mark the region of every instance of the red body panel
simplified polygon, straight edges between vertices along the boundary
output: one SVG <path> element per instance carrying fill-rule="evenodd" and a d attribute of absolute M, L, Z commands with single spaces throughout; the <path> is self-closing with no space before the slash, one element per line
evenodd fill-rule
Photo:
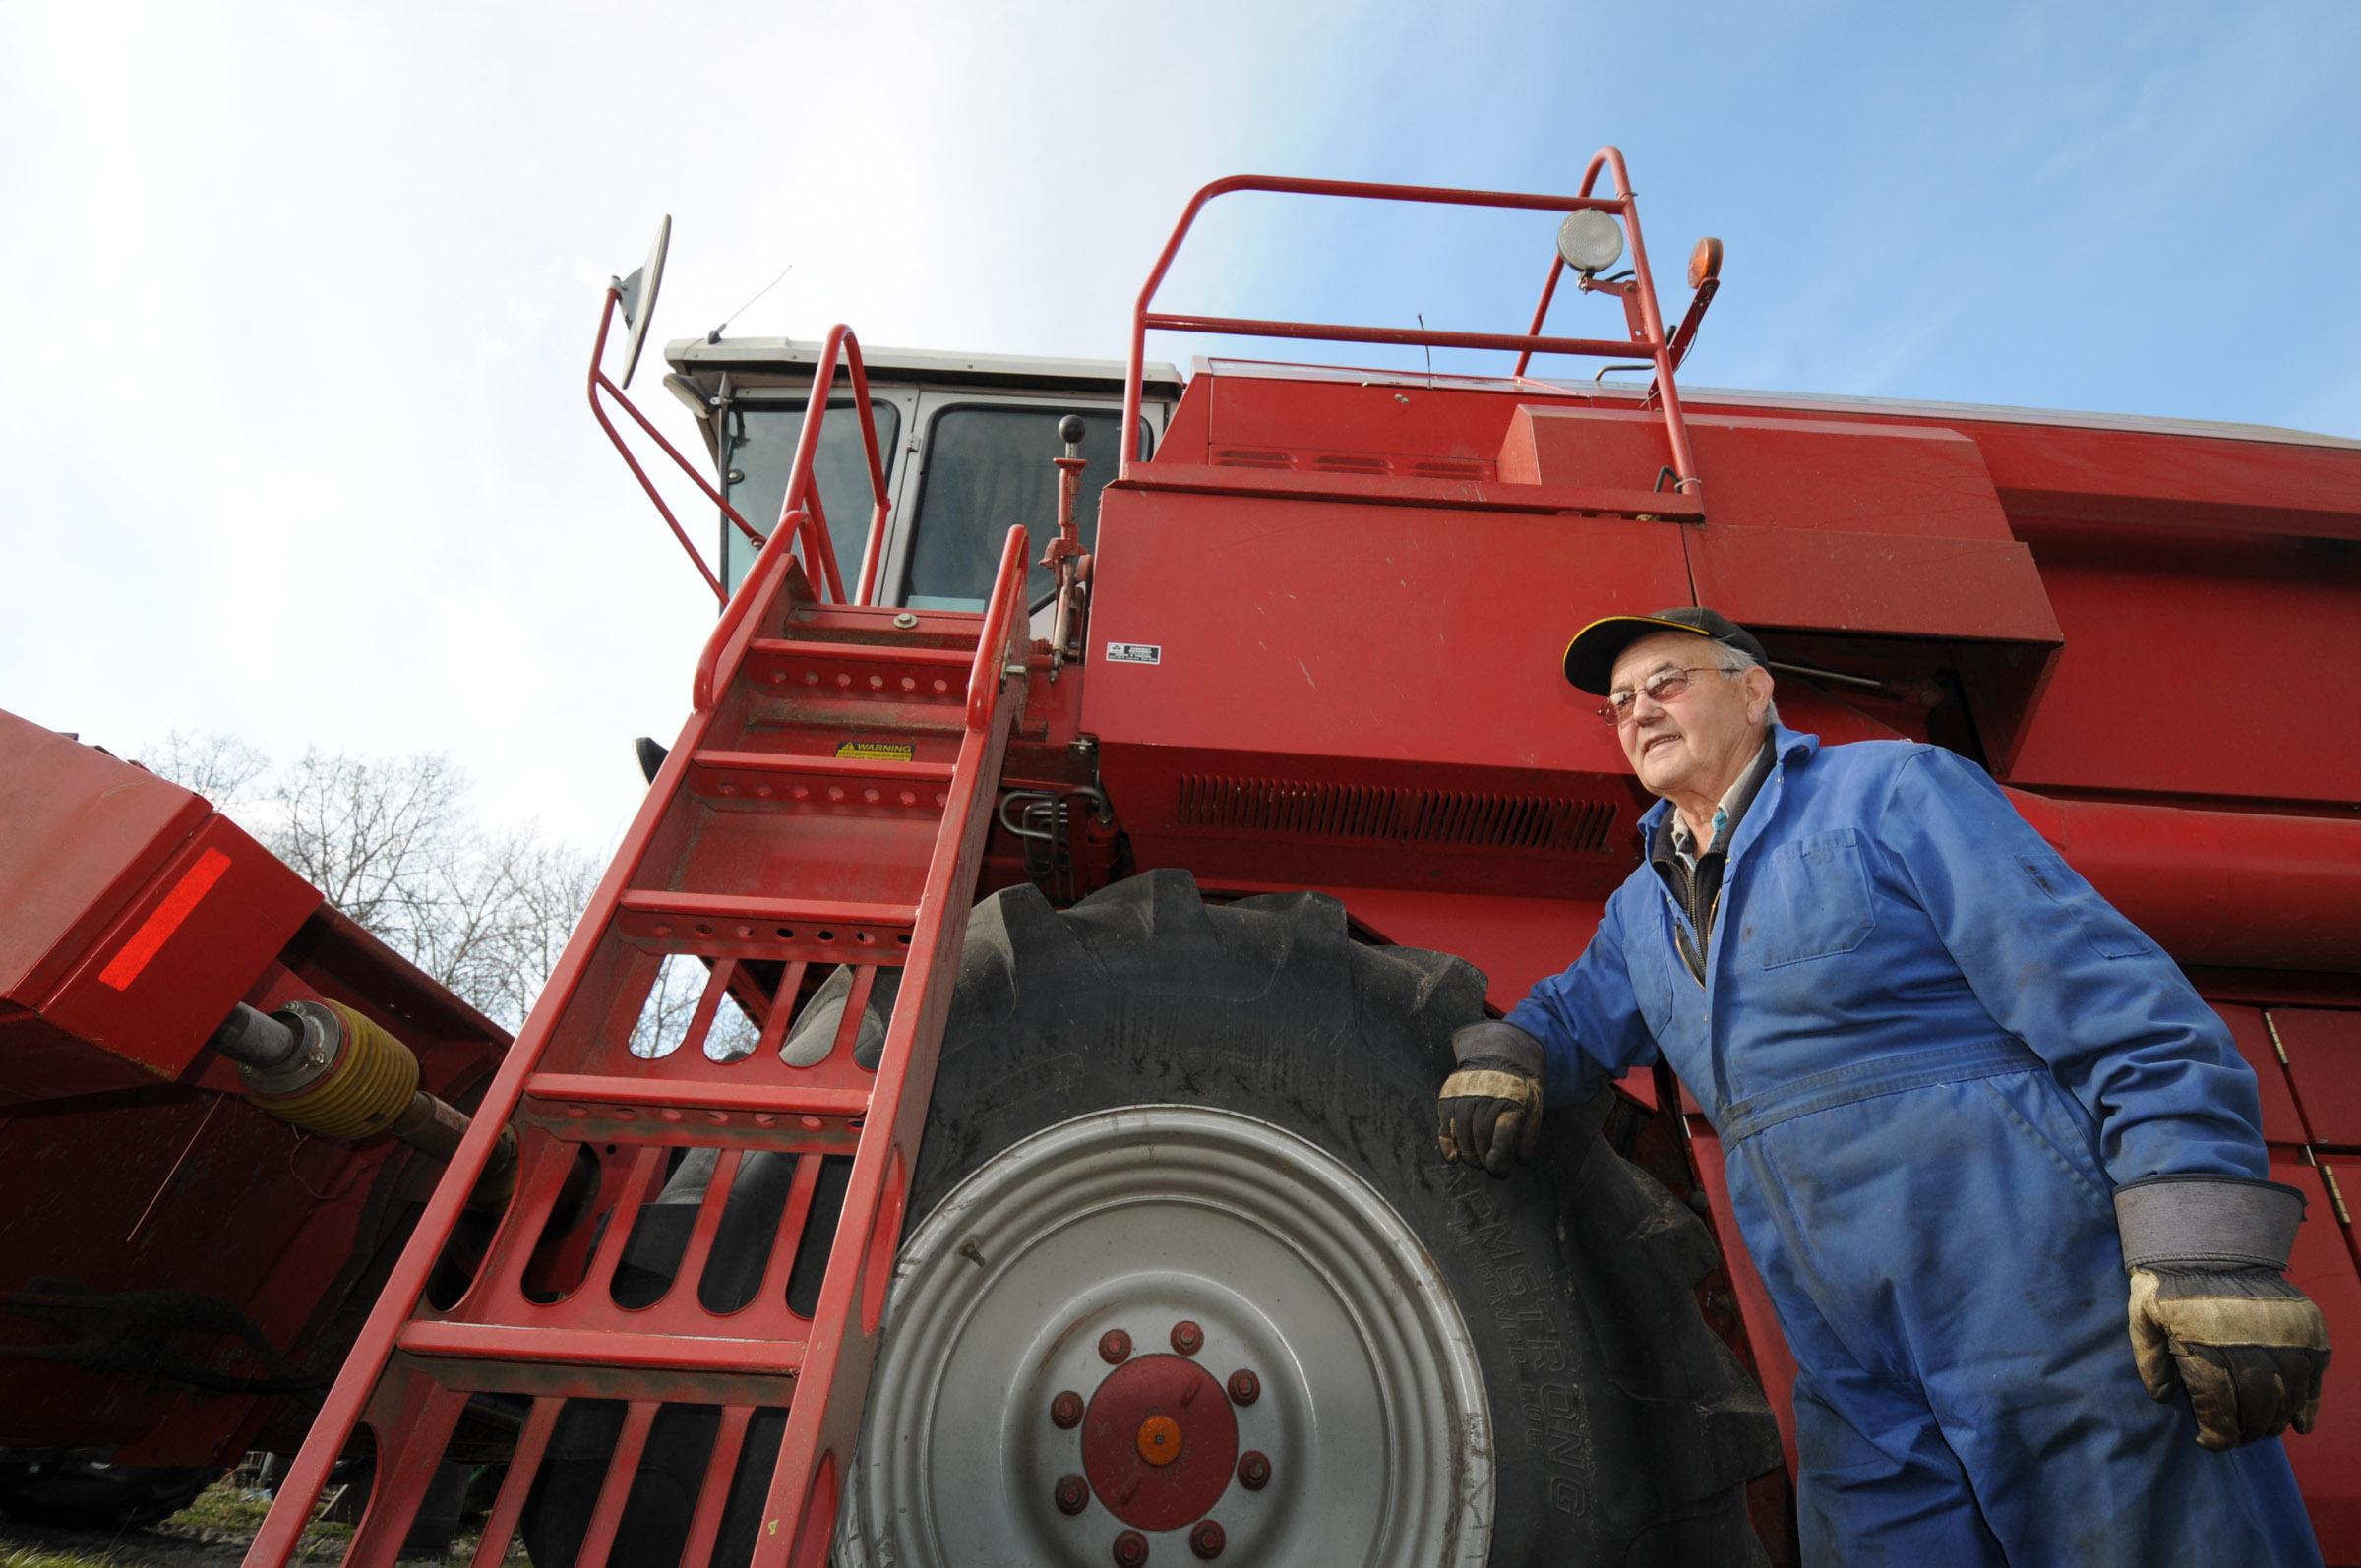
<path fill-rule="evenodd" d="M 350 1147 L 307 1138 L 237 1097 L 235 1075 L 203 1044 L 238 1000 L 268 1009 L 304 996 L 345 1001 L 396 1033 L 420 1057 L 423 1085 L 463 1102 L 496 1061 L 507 1036 L 351 922 L 199 796 L 68 738 L 0 712 L 0 1097 L 10 1101 L 0 1132 L 0 1450 L 101 1449 L 119 1464 L 173 1467 L 231 1462 L 250 1445 L 292 1446 L 309 1418 L 307 1403 L 286 1397 L 289 1381 L 325 1386 L 387 1259 L 433 1181 L 436 1168 L 385 1138 Z"/>
<path fill-rule="evenodd" d="M 1567 636 L 1595 616 L 1684 602 L 1712 603 L 1762 633 L 1776 660 L 1865 678 L 1848 684 L 1780 675 L 1784 716 L 1832 742 L 1902 734 L 1979 753 L 2036 828 L 2194 972 L 2259 1071 L 2275 1171 L 2313 1199 L 2291 1273 L 2328 1312 L 2335 1344 L 2361 1342 L 2361 1248 L 2338 1195 L 2361 1185 L 2361 674 L 2322 632 L 2361 626 L 2361 447 L 1977 412 L 1791 407 L 1691 394 L 1686 417 L 1706 499 L 1644 517 L 1625 502 L 1664 450 L 1657 416 L 1542 385 L 1222 365 L 1193 380 L 1156 455 L 1104 496 L 1082 729 L 1099 737 L 1103 777 L 1140 866 L 1184 865 L 1210 889 L 1322 888 L 1379 938 L 1454 951 L 1485 968 L 1499 1008 L 1581 952 L 1606 895 L 1637 864 L 1633 825 L 1646 806 L 1610 734 L 1555 673 Z M 2361 1563 L 2361 1405 L 2334 1378 L 2319 1430 L 2290 1444 L 2330 1562 Z M 1714 1203 L 1739 1315 L 1792 1454 L 1791 1360 L 1728 1214 L 1718 1140 L 1691 1104 L 1686 1118 L 1695 1176 Z M 1156 647 L 1156 663 L 1107 660 L 1111 640 Z M 2300 698 L 2268 676 L 2302 669 Z"/>

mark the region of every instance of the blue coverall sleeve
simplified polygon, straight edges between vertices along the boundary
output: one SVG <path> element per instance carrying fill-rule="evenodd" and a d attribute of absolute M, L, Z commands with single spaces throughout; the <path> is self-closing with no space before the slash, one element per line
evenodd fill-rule
<path fill-rule="evenodd" d="M 1975 995 L 1995 1020 L 2049 1063 L 2061 1085 L 2085 1106 L 2099 1130 L 2101 1159 L 2117 1185 L 2163 1174 L 2269 1177 L 2256 1081 L 2222 1024 L 2161 948 L 2110 905 L 2034 831 L 1982 769 L 1947 751 L 1916 750 L 1898 771 L 1876 830 L 1891 870 L 1914 892 Z"/>
<path fill-rule="evenodd" d="M 1563 972 L 1540 981 L 1505 1020 L 1542 1041 L 1544 1055 L 1544 1102 L 1551 1105 L 1582 1100 L 1596 1092 L 1604 1078 L 1656 1061 L 1658 1051 L 1640 1008 L 1624 957 L 1624 931 L 1617 900 L 1611 900 L 1596 934 L 1577 961 Z"/>

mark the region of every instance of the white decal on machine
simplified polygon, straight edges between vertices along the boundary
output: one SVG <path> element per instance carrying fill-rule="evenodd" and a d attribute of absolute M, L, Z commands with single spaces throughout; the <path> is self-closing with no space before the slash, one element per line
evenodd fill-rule
<path fill-rule="evenodd" d="M 1115 641 L 1107 643 L 1107 659 L 1111 662 L 1120 662 L 1149 665 L 1161 664 L 1161 645 Z"/>

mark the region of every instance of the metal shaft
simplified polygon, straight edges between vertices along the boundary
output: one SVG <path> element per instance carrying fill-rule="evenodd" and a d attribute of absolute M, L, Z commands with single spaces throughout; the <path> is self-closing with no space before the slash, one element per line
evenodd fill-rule
<path fill-rule="evenodd" d="M 416 1059 L 406 1045 L 370 1021 L 332 1004 L 300 1003 L 273 1015 L 240 1002 L 208 1041 L 212 1048 L 238 1063 L 250 1098 L 262 1109 L 313 1134 L 347 1141 L 382 1132 L 438 1161 L 448 1164 L 472 1121 L 468 1115 L 416 1084 Z M 504 1128 L 500 1143 L 470 1198 L 471 1207 L 490 1208 L 505 1203 L 513 1192 L 517 1166 L 515 1130 Z M 336 1092 L 367 1074 L 370 1086 L 348 1093 Z"/>

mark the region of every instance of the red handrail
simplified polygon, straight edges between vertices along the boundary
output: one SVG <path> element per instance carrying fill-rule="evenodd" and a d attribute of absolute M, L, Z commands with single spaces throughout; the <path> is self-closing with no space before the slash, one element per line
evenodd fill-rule
<path fill-rule="evenodd" d="M 880 543 L 890 503 L 858 336 L 845 324 L 831 327 L 817 361 L 778 520 L 735 594 L 730 596 L 701 653 L 693 688 L 695 707 L 703 712 L 733 676 L 759 621 L 758 608 L 767 604 L 784 573 L 789 538 L 802 537 L 807 573 L 825 599 L 846 599 L 814 472 L 815 458 L 827 408 L 827 400 L 840 357 L 848 363 L 873 490 L 873 509 L 857 598 L 851 602 L 867 605 L 873 598 Z"/>
<path fill-rule="evenodd" d="M 1024 602 L 1027 572 L 1028 533 L 1024 526 L 1011 526 L 996 574 L 993 592 L 986 608 L 980 638 L 971 668 L 966 723 L 970 731 L 983 731 L 988 727 L 1002 681 L 1016 607 Z"/>
<path fill-rule="evenodd" d="M 1638 341 L 1650 351 L 1672 452 L 1676 489 L 1695 490 L 1701 488 L 1689 445 L 1674 377 L 1677 356 L 1665 331 L 1658 302 L 1626 167 L 1620 150 L 1610 145 L 1595 153 L 1585 171 L 1579 194 L 1588 199 L 1604 166 L 1611 176 L 1615 193 L 1612 209 L 1619 212 L 1629 237 L 1643 336 Z M 1565 262 L 1553 253 L 1530 331 L 1538 335 L 1547 313 Z M 1513 374 L 1522 378 L 1534 351 L 1529 347 L 1519 358 Z"/>
<path fill-rule="evenodd" d="M 765 536 L 754 529 L 709 481 L 671 444 L 602 371 L 603 353 L 620 294 L 619 285 L 607 288 L 587 378 L 587 395 L 593 415 L 719 601 L 729 597 L 721 582 L 691 540 L 600 404 L 601 390 L 611 396 L 757 548 L 765 543 Z"/>
<path fill-rule="evenodd" d="M 1700 487 L 1672 375 L 1671 361 L 1622 154 L 1610 145 L 1590 160 L 1579 194 L 1570 197 L 1466 189 L 1249 175 L 1228 177 L 1202 186 L 1185 208 L 1138 295 L 1132 319 L 1124 398 L 1124 430 L 1135 430 L 1143 399 L 1145 336 L 1149 329 L 1215 333 L 1430 346 L 1520 349 L 1515 375 L 1522 377 L 1534 351 L 1621 359 L 1643 350 L 1655 361 L 1677 489 L 1694 490 Z M 1241 191 L 1338 197 L 1435 205 L 1568 212 L 1586 209 L 1617 215 L 1630 239 L 1639 321 L 1630 339 L 1556 338 L 1540 335 L 1564 262 L 1552 249 L 1549 274 L 1528 332 L 1512 334 L 1293 322 L 1158 313 L 1150 307 L 1198 212 L 1214 198 Z M 1602 168 L 1611 171 L 1615 196 L 1599 198 L 1591 194 Z M 1123 442 L 1118 478 L 1129 478 L 1135 461 L 1131 442 Z"/>

